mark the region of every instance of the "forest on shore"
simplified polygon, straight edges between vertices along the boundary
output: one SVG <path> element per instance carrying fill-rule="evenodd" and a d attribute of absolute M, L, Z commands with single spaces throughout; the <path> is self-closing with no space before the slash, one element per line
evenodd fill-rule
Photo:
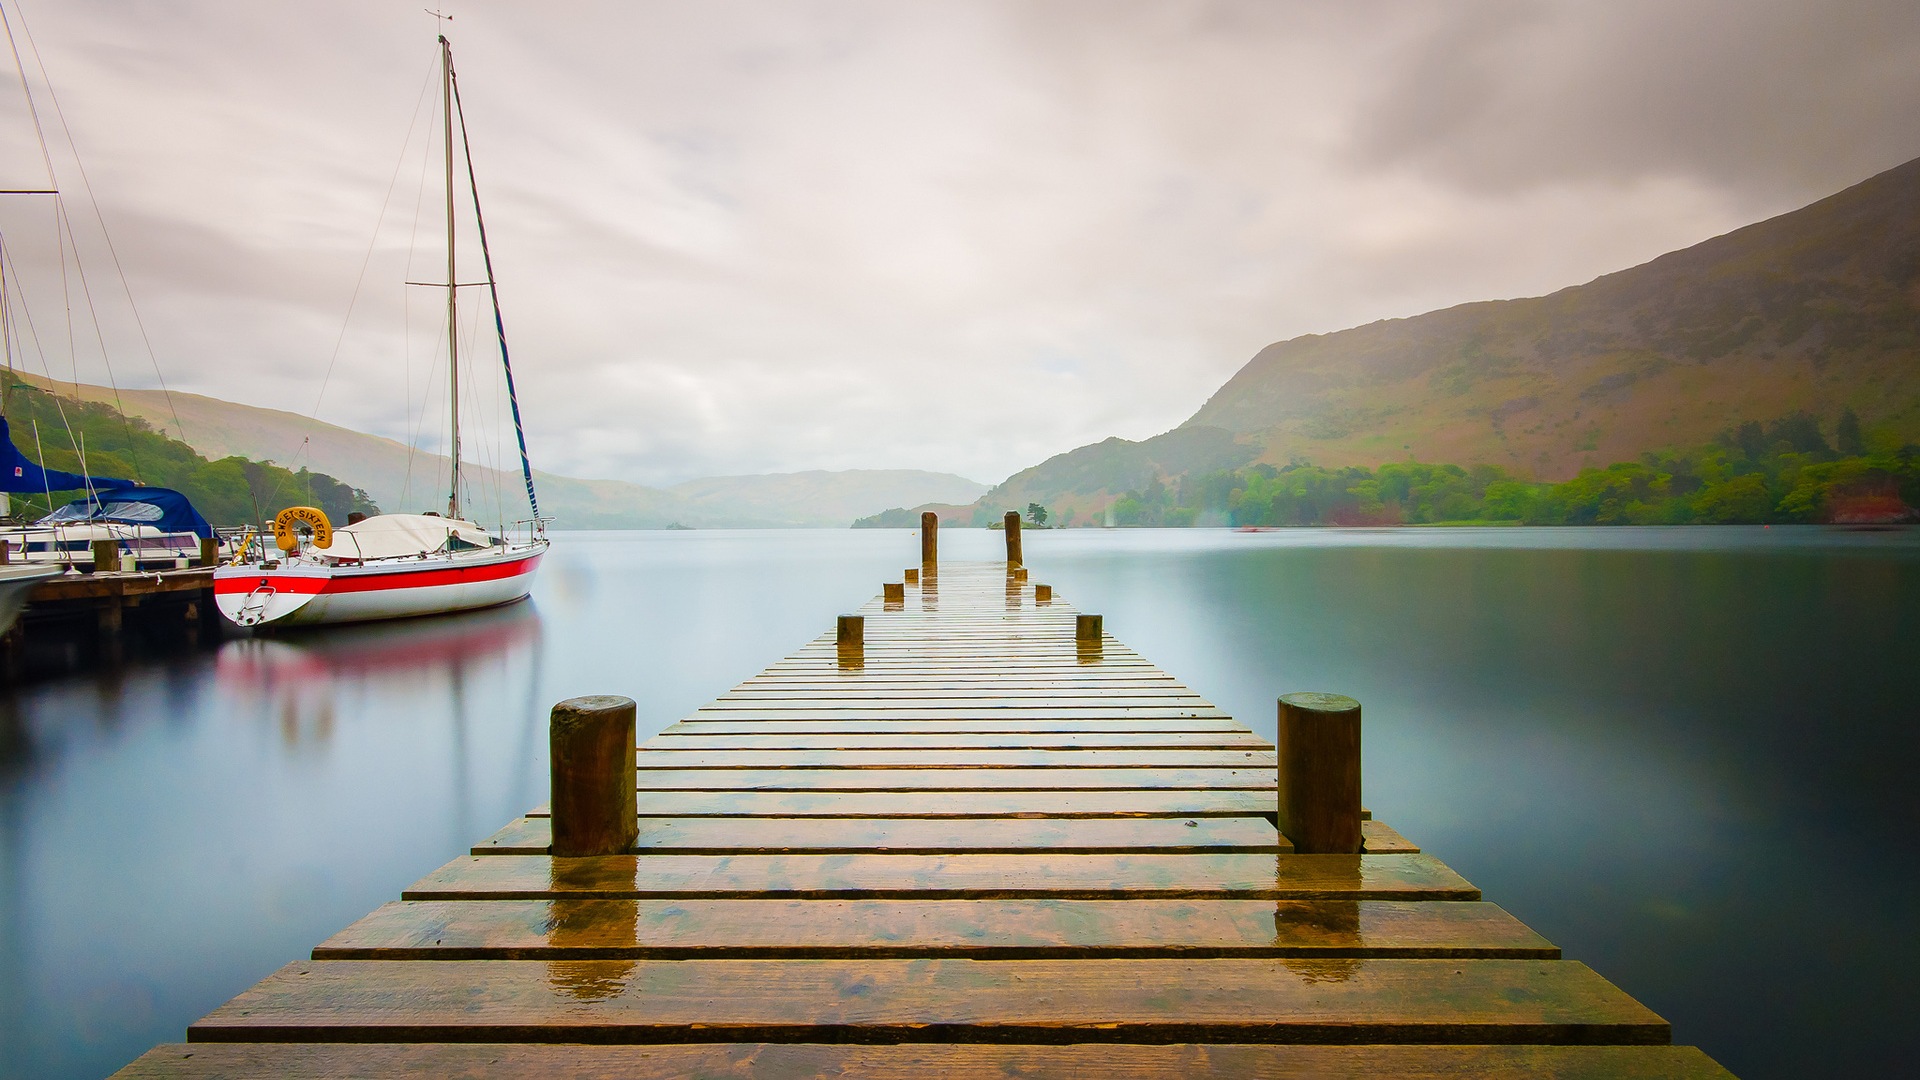
<path fill-rule="evenodd" d="M 1885 432 L 1866 431 L 1850 408 L 1838 416 L 1830 439 L 1816 418 L 1802 411 L 1767 423 L 1751 421 L 1730 429 L 1708 446 L 1648 453 L 1639 460 L 1586 469 L 1564 482 L 1537 482 L 1516 478 L 1497 466 L 1407 463 L 1329 469 L 1301 462 L 1279 467 L 1266 464 L 1187 475 L 1170 484 L 1157 477 L 1111 504 L 1111 525 L 1141 527 L 1450 524 L 1615 525 L 1891 522 L 1920 520 L 1920 447 Z"/>
<path fill-rule="evenodd" d="M 334 521 L 344 523 L 351 512 L 379 513 L 368 494 L 326 474 L 233 456 L 215 460 L 206 459 L 180 440 L 156 431 L 143 419 L 127 416 L 108 405 L 62 397 L 18 381 L 5 389 L 5 411 L 20 453 L 46 467 L 77 473 L 132 479 L 144 484 L 179 490 L 215 527 L 264 522 L 290 504 L 318 506 Z M 17 493 L 10 496 L 12 517 L 33 520 L 51 511 L 48 493 Z M 51 492 L 52 507 L 83 496 L 84 492 Z"/>

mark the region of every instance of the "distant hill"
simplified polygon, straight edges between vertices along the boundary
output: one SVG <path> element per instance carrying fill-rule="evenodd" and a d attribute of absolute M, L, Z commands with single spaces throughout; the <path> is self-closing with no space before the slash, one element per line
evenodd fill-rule
<path fill-rule="evenodd" d="M 906 470 L 851 470 L 700 479 L 665 489 L 619 481 L 575 478 L 535 471 L 542 509 L 562 529 L 662 528 L 673 523 L 702 528 L 810 526 L 845 527 L 854 519 L 905 502 L 971 501 L 985 486 L 954 475 Z M 447 457 L 414 452 L 398 441 L 346 429 L 288 412 L 233 403 L 206 396 L 175 392 L 169 397 L 156 390 L 120 390 L 117 399 L 126 412 L 180 438 L 210 459 L 235 455 L 328 473 L 364 490 L 381 508 L 424 511 L 442 500 Z M 492 506 L 498 491 L 509 518 L 526 514 L 519 473 L 505 473 L 470 465 L 462 466 L 485 505 Z M 84 400 L 113 404 L 116 394 L 109 388 L 20 376 L 24 381 Z"/>
<path fill-rule="evenodd" d="M 1260 445 L 1219 427 L 1186 426 L 1137 443 L 1115 437 L 1061 454 L 1018 473 L 986 493 L 980 501 L 979 525 L 996 519 L 1007 509 L 1023 510 L 1030 502 L 1045 505 L 1058 521 L 1096 522 L 1115 496 L 1145 487 L 1155 477 L 1238 468 L 1260 457 Z"/>
<path fill-rule="evenodd" d="M 1920 159 L 1803 208 L 1550 296 L 1472 304 L 1278 343 L 1261 350 L 1182 429 L 1220 428 L 1263 444 L 1262 461 L 1376 465 L 1393 459 L 1497 464 L 1547 480 L 1661 448 L 1701 444 L 1741 421 L 1764 420 L 1801 410 L 1829 419 L 1850 406 L 1867 425 L 1920 435 Z"/>
<path fill-rule="evenodd" d="M 987 486 L 955 475 L 909 470 L 851 470 L 832 472 L 814 470 L 807 472 L 704 478 L 676 485 L 667 490 L 687 501 L 695 515 L 728 516 L 760 516 L 785 524 L 844 528 L 855 519 L 897 505 L 928 502 L 968 503 L 985 493 Z"/>

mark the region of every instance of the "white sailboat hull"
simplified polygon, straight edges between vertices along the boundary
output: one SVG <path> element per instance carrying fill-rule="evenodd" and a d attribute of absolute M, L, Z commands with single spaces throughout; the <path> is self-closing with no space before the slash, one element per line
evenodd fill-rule
<path fill-rule="evenodd" d="M 401 618 L 478 609 L 515 602 L 528 596 L 547 543 L 542 540 L 498 549 L 445 553 L 405 559 L 373 560 L 354 565 L 325 565 L 289 562 L 269 568 L 256 565 L 226 566 L 216 570 L 214 578 L 215 603 L 224 617 L 242 627 L 322 625 Z"/>

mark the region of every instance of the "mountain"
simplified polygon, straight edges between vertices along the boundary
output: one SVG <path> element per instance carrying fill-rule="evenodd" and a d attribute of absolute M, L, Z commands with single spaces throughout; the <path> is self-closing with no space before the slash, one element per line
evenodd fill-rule
<path fill-rule="evenodd" d="M 700 479 L 663 489 L 614 480 L 575 478 L 534 471 L 543 509 L 561 529 L 662 528 L 673 522 L 703 528 L 820 526 L 845 527 L 855 518 L 908 502 L 972 500 L 985 486 L 950 474 L 900 470 L 851 470 Z M 443 501 L 447 457 L 413 451 L 392 439 L 362 433 L 288 412 L 244 405 L 195 394 L 138 389 L 120 390 L 21 375 L 22 380 L 72 398 L 112 404 L 183 440 L 209 459 L 234 455 L 327 473 L 365 491 L 386 510 L 428 510 Z M 481 506 L 505 505 L 508 518 L 526 514 L 519 473 L 463 465 Z"/>
<path fill-rule="evenodd" d="M 1261 463 L 1375 467 L 1394 460 L 1498 465 L 1517 475 L 1551 481 L 1662 449 L 1704 445 L 1737 425 L 1805 413 L 1830 426 L 1849 407 L 1864 424 L 1910 441 L 1920 437 L 1920 158 L 1819 202 L 1549 296 L 1475 303 L 1277 343 L 1262 349 L 1192 417 L 1170 432 L 1137 443 L 1116 438 L 1077 448 L 1015 474 L 971 507 L 940 511 L 943 519 L 980 524 L 1034 501 L 1047 506 L 1061 523 L 1098 523 L 1118 496 L 1161 479 Z"/>
<path fill-rule="evenodd" d="M 1278 343 L 1263 349 L 1182 426 L 1182 430 L 1217 428 L 1263 444 L 1262 461 L 1376 465 L 1394 459 L 1496 464 L 1543 479 L 1565 479 L 1585 467 L 1632 459 L 1658 448 L 1705 443 L 1732 425 L 1806 410 L 1828 424 L 1848 406 L 1869 426 L 1920 434 L 1920 163 L 1919 158 L 1804 208 L 1544 297 L 1478 303 Z"/>
<path fill-rule="evenodd" d="M 1018 473 L 992 489 L 978 502 L 981 513 L 965 515 L 967 520 L 977 517 L 983 525 L 1008 509 L 1023 510 L 1030 503 L 1041 503 L 1062 523 L 1098 521 L 1115 496 L 1145 487 L 1156 476 L 1176 476 L 1242 467 L 1260 457 L 1260 445 L 1220 427 L 1185 426 L 1140 442 L 1112 438 L 1058 455 Z"/>

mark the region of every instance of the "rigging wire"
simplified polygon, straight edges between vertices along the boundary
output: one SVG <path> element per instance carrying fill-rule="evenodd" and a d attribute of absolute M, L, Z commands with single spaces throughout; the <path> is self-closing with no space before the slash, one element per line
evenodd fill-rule
<path fill-rule="evenodd" d="M 401 171 L 405 164 L 407 148 L 417 127 L 422 105 L 431 83 L 432 70 L 430 66 L 423 82 L 395 168 L 382 202 L 370 240 L 354 285 L 336 342 L 329 359 L 311 416 L 316 421 L 349 327 L 353 311 L 362 290 L 379 235 Z"/>
<path fill-rule="evenodd" d="M 457 75 L 449 62 L 449 81 L 452 87 L 455 106 L 460 122 L 463 153 L 465 157 L 489 292 L 491 296 L 505 379 L 530 507 L 536 523 L 539 516 L 537 498 L 520 414 L 500 307 L 497 283 L 492 266 L 480 204 L 463 108 L 460 100 Z"/>
<path fill-rule="evenodd" d="M 22 33 L 26 39 L 47 90 L 48 97 L 64 135 L 89 204 L 108 250 L 144 347 L 154 371 L 164 400 L 180 434 L 180 441 L 186 442 L 186 431 L 166 383 L 142 317 L 136 303 L 124 269 L 87 174 L 70 126 L 65 119 L 63 109 L 59 102 L 56 89 L 39 53 L 23 10 L 18 11 Z M 118 387 L 114 386 L 117 406 L 119 404 Z M 20 57 L 15 49 L 16 64 Z M 78 261 L 78 250 L 76 245 L 76 261 Z"/>

